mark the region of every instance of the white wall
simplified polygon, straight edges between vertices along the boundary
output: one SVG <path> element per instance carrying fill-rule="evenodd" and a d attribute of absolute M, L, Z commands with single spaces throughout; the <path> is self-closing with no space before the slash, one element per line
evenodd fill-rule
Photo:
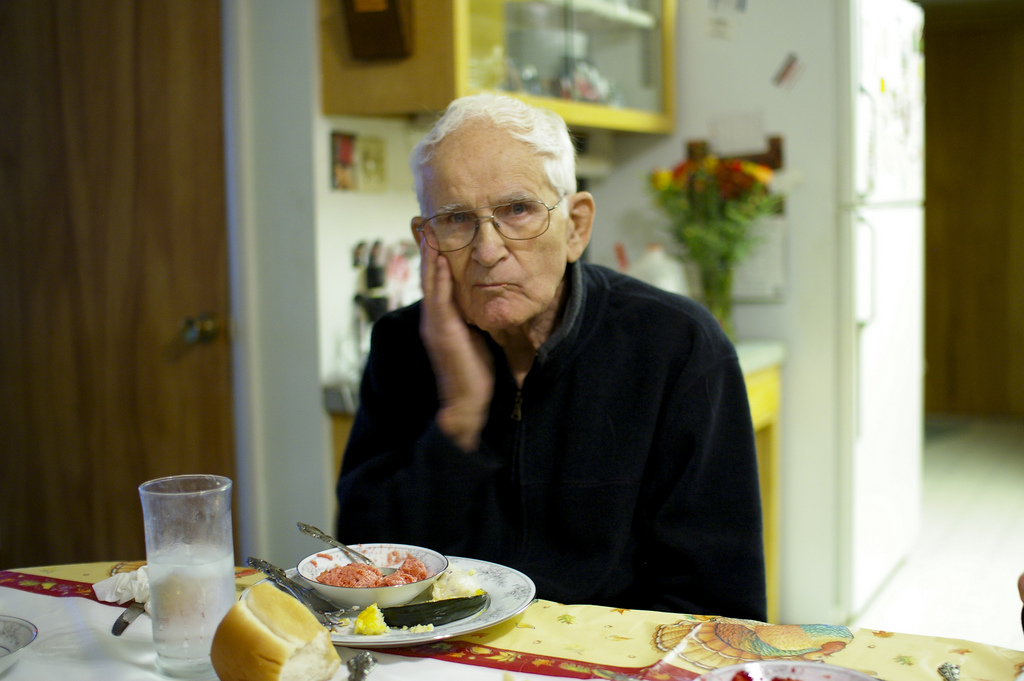
<path fill-rule="evenodd" d="M 317 117 L 315 143 L 316 172 L 315 177 L 317 208 L 317 261 L 318 265 L 320 370 L 325 380 L 333 382 L 339 378 L 358 381 L 359 375 L 353 376 L 354 356 L 358 356 L 353 329 L 353 298 L 356 292 L 356 276 L 352 266 L 352 251 L 358 242 L 381 239 L 388 245 L 411 239 L 410 220 L 419 213 L 408 162 L 408 153 L 424 132 L 421 128 L 402 118 Z M 386 188 L 382 191 L 331 189 L 330 166 L 330 138 L 332 131 L 383 139 L 386 146 Z"/>
<path fill-rule="evenodd" d="M 790 623 L 839 622 L 845 618 L 840 579 L 840 541 L 843 521 L 839 481 L 842 452 L 837 391 L 840 368 L 839 298 L 841 262 L 836 230 L 837 104 L 836 3 L 813 0 L 781 0 L 746 3 L 746 12 L 719 15 L 731 21 L 731 39 L 709 37 L 707 30 L 711 2 L 683 0 L 679 8 L 677 83 L 677 132 L 668 138 L 633 138 L 617 143 L 615 169 L 608 178 L 591 186 L 599 209 L 590 253 L 593 261 L 614 264 L 613 243 L 621 239 L 635 256 L 648 240 L 669 241 L 658 232 L 661 216 L 652 210 L 644 177 L 655 166 L 670 166 L 682 159 L 687 139 L 708 139 L 712 118 L 755 112 L 761 115 L 765 134 L 783 135 L 785 165 L 791 177 L 803 177 L 787 198 L 788 238 L 787 247 L 788 291 L 782 303 L 737 305 L 735 320 L 738 337 L 780 339 L 787 345 L 787 358 L 783 373 L 782 450 L 783 454 L 781 619 Z M 803 72 L 789 90 L 772 85 L 773 76 L 789 52 L 802 61 Z"/>
<path fill-rule="evenodd" d="M 333 506 L 327 420 L 320 391 L 316 259 L 314 153 L 317 23 L 314 1 L 282 3 L 278 0 L 222 0 L 226 144 L 232 296 L 237 468 L 235 485 L 242 533 L 240 563 L 250 554 L 287 567 L 319 547 L 295 528 L 298 520 L 329 527 Z"/>

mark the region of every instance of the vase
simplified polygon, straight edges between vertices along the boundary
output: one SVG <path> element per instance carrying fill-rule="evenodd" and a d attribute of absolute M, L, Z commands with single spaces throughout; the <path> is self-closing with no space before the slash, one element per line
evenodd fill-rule
<path fill-rule="evenodd" d="M 703 290 L 703 301 L 705 305 L 718 321 L 729 338 L 735 342 L 732 311 L 733 267 L 707 267 L 701 269 L 701 278 Z"/>

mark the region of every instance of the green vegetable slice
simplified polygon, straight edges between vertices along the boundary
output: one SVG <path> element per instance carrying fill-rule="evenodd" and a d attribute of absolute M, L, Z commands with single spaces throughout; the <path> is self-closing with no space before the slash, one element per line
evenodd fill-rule
<path fill-rule="evenodd" d="M 390 627 L 416 626 L 432 624 L 436 626 L 462 619 L 476 613 L 485 606 L 488 594 L 479 594 L 474 596 L 439 600 L 403 606 L 390 607 L 381 609 L 386 624 Z"/>

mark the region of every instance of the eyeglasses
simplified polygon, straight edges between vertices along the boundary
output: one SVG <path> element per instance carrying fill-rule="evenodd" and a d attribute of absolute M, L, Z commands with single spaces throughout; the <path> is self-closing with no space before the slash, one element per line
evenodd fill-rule
<path fill-rule="evenodd" d="M 550 224 L 550 213 L 564 200 L 564 194 L 552 207 L 538 200 L 520 200 L 501 205 L 481 207 L 472 210 L 442 213 L 425 219 L 418 228 L 431 248 L 440 252 L 450 252 L 463 249 L 472 243 L 483 221 L 490 219 L 501 236 L 510 240 L 527 240 L 539 237 L 546 232 Z M 491 215 L 481 217 L 476 215 L 476 210 L 491 210 Z"/>

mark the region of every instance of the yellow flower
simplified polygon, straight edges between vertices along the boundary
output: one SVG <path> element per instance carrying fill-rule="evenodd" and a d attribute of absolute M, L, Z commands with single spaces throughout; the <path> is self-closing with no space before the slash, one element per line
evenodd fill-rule
<path fill-rule="evenodd" d="M 658 169 L 653 172 L 651 176 L 651 182 L 654 189 L 658 191 L 662 191 L 670 186 L 672 182 L 672 172 L 666 169 Z"/>
<path fill-rule="evenodd" d="M 745 161 L 740 164 L 743 172 L 754 177 L 759 182 L 766 185 L 770 183 L 774 173 L 769 167 L 759 164 Z"/>

